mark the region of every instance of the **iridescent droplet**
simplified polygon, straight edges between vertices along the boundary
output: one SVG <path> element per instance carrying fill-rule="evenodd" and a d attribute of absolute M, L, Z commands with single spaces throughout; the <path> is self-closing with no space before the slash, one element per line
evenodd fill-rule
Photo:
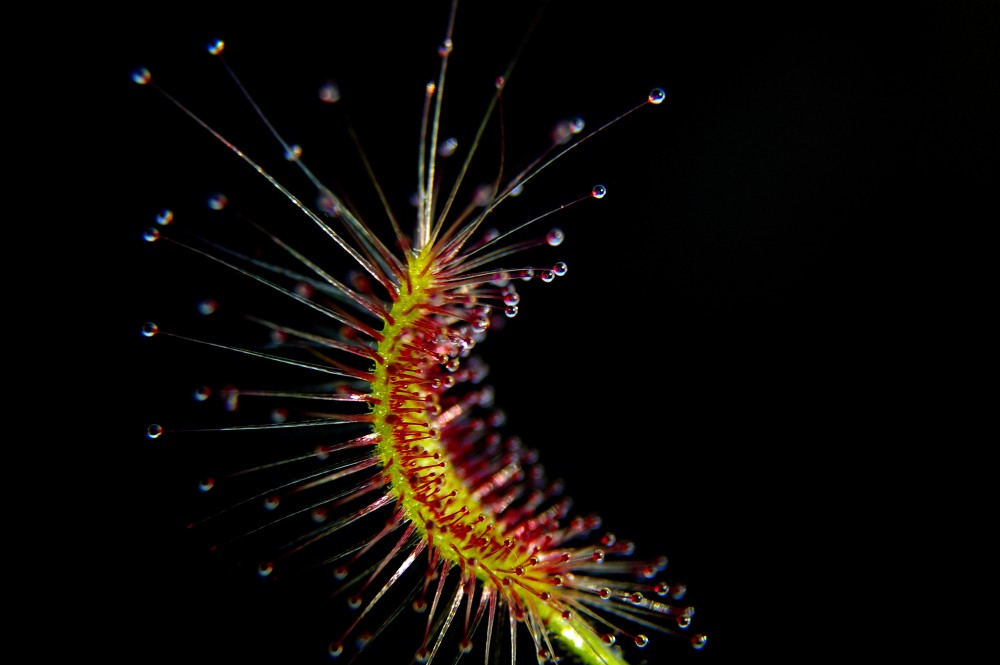
<path fill-rule="evenodd" d="M 660 104 L 665 98 L 666 94 L 662 89 L 658 88 L 654 88 L 649 94 L 648 101 L 653 104 Z"/>
<path fill-rule="evenodd" d="M 147 68 L 141 67 L 133 71 L 131 77 L 136 84 L 143 85 L 148 84 L 151 80 L 151 73 Z"/>
<path fill-rule="evenodd" d="M 228 199 L 223 193 L 217 193 L 208 197 L 207 204 L 210 209 L 218 211 L 224 209 L 228 204 Z"/>
<path fill-rule="evenodd" d="M 598 184 L 593 187 L 591 194 L 593 198 L 600 199 L 606 195 L 607 191 L 606 187 L 602 184 Z"/>
<path fill-rule="evenodd" d="M 218 55 L 222 54 L 225 46 L 225 42 L 221 39 L 212 39 L 207 45 L 207 51 L 212 55 Z"/>

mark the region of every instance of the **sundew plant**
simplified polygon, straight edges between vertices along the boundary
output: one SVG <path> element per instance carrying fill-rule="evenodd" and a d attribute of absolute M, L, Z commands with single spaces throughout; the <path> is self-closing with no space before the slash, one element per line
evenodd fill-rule
<path fill-rule="evenodd" d="M 137 332 L 148 338 L 154 387 L 145 445 L 163 448 L 170 472 L 185 476 L 195 497 L 178 509 L 189 517 L 184 537 L 249 577 L 246 584 L 295 589 L 295 604 L 312 595 L 322 656 L 335 662 L 640 663 L 654 641 L 682 643 L 693 653 L 710 648 L 683 580 L 674 580 L 665 555 L 603 520 L 601 498 L 645 516 L 643 531 L 669 530 L 669 514 L 691 497 L 671 496 L 663 485 L 677 469 L 647 468 L 648 436 L 662 437 L 656 416 L 647 430 L 625 423 L 619 441 L 587 434 L 587 421 L 607 418 L 628 395 L 628 373 L 657 373 L 661 356 L 630 337 L 661 324 L 662 304 L 642 313 L 617 311 L 614 290 L 657 287 L 628 281 L 635 268 L 614 252 L 593 265 L 613 288 L 590 294 L 591 307 L 564 312 L 558 325 L 506 340 L 532 307 L 555 310 L 577 266 L 560 255 L 577 234 L 630 234 L 642 242 L 641 220 L 605 218 L 600 207 L 621 193 L 643 194 L 595 156 L 666 149 L 634 130 L 622 135 L 643 144 L 620 149 L 621 127 L 669 122 L 670 88 L 660 80 L 623 92 L 596 68 L 587 79 L 595 95 L 582 95 L 559 65 L 575 67 L 572 55 L 545 58 L 541 76 L 531 55 L 558 46 L 559 7 L 490 19 L 489 11 L 457 2 L 406 14 L 420 30 L 384 29 L 363 21 L 348 28 L 371 35 L 316 61 L 317 49 L 287 78 L 273 68 L 287 66 L 304 36 L 283 35 L 280 59 L 261 36 L 205 34 L 193 65 L 140 64 L 131 73 L 137 94 L 180 139 L 156 138 L 159 167 L 141 247 L 150 272 L 148 316 Z M 503 389 L 519 392 L 525 420 L 572 423 L 539 443 L 517 436 L 518 414 L 505 411 Z M 592 369 L 590 384 L 573 385 L 543 359 L 561 353 Z M 510 348 L 491 358 L 489 347 L 540 344 L 546 353 L 535 357 Z M 584 478 L 562 477 L 562 469 L 583 468 Z M 570 499 L 581 484 L 588 502 Z M 541 465 L 552 457 L 559 477 Z"/>

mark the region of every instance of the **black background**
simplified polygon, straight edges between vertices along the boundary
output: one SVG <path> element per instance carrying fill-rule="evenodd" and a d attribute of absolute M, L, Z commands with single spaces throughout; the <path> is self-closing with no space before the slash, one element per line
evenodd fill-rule
<path fill-rule="evenodd" d="M 954 249 L 940 229 L 969 216 L 972 196 L 991 182 L 983 167 L 996 130 L 985 130 L 985 10 L 976 6 L 947 14 L 918 3 L 898 12 L 833 4 L 801 9 L 712 5 L 650 7 L 623 1 L 595 11 L 555 1 L 548 6 L 519 61 L 504 97 L 508 164 L 521 164 L 545 148 L 548 129 L 561 118 L 582 114 L 591 128 L 637 104 L 654 85 L 667 90 L 667 102 L 638 112 L 574 151 L 536 179 L 498 225 L 557 206 L 604 182 L 610 195 L 557 215 L 568 240 L 541 260 L 566 260 L 570 273 L 553 284 L 523 286 L 521 313 L 481 347 L 511 430 L 539 449 L 549 475 L 564 478 L 580 512 L 599 511 L 607 528 L 637 541 L 642 553 L 669 555 L 668 579 L 687 583 L 698 629 L 711 637 L 702 653 L 664 636 L 642 654 L 652 662 L 723 662 L 729 653 L 782 654 L 826 644 L 829 631 L 843 649 L 860 651 L 866 627 L 845 620 L 859 570 L 884 531 L 870 498 L 886 467 L 931 420 L 920 412 L 921 387 L 934 362 L 914 363 L 941 326 Z M 354 158 L 323 157 L 323 142 L 343 140 L 343 124 L 314 101 L 318 83 L 334 78 L 380 182 L 400 211 L 413 188 L 422 87 L 435 73 L 447 7 L 363 8 L 332 3 L 316 10 L 282 6 L 268 13 L 146 9 L 116 41 L 123 90 L 116 108 L 123 202 L 112 242 L 113 264 L 125 280 L 121 347 L 130 407 L 110 472 L 117 480 L 115 505 L 103 520 L 113 534 L 101 584 L 120 592 L 120 612 L 96 638 L 124 662 L 320 662 L 327 633 L 313 600 L 258 585 L 201 552 L 183 531 L 198 455 L 148 442 L 141 434 L 175 396 L 200 380 L 178 363 L 186 353 L 137 335 L 143 321 L 171 316 L 169 301 L 216 294 L 197 275 L 198 262 L 172 251 L 166 261 L 139 238 L 161 206 L 194 212 L 209 192 L 262 189 L 260 180 L 167 101 L 127 80 L 132 67 L 148 66 L 157 82 L 217 129 L 309 197 L 221 68 L 203 50 L 210 37 L 226 39 L 227 57 L 280 132 L 305 145 L 305 162 L 349 191 L 376 220 L 381 210 Z M 503 70 L 536 12 L 527 2 L 460 6 L 444 131 L 466 138 L 479 122 L 494 76 Z"/>

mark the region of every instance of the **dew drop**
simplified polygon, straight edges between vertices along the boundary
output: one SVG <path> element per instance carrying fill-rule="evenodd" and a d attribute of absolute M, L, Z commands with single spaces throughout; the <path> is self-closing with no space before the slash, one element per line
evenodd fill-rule
<path fill-rule="evenodd" d="M 509 196 L 514 197 L 520 196 L 524 192 L 524 187 L 523 183 L 520 183 L 510 190 Z"/>
<path fill-rule="evenodd" d="M 518 313 L 519 309 L 516 305 L 509 305 L 504 309 L 504 313 L 507 318 L 511 318 L 515 317 Z"/>
<path fill-rule="evenodd" d="M 337 565 L 333 570 L 334 579 L 341 580 L 345 579 L 348 574 L 349 570 L 347 566 L 341 565 Z"/>
<path fill-rule="evenodd" d="M 147 427 L 146 435 L 148 439 L 154 439 L 158 438 L 162 435 L 164 430 L 162 426 L 158 424 L 152 424 Z"/>
<path fill-rule="evenodd" d="M 349 607 L 356 610 L 360 607 L 362 603 L 362 599 L 360 595 L 355 594 L 349 597 L 347 601 Z"/>
<path fill-rule="evenodd" d="M 201 386 L 194 391 L 193 394 L 194 399 L 199 402 L 203 402 L 207 400 L 211 395 L 212 391 L 209 386 Z"/>
<path fill-rule="evenodd" d="M 339 642 L 331 642 L 328 648 L 328 652 L 330 657 L 335 658 L 339 657 L 343 652 L 343 644 Z"/>
<path fill-rule="evenodd" d="M 151 227 L 144 231 L 143 235 L 143 239 L 148 242 L 154 242 L 160 238 L 160 233 L 158 229 Z"/>
<path fill-rule="evenodd" d="M 207 316 L 213 314 L 218 309 L 218 304 L 216 300 L 212 299 L 206 299 L 198 303 L 197 309 L 200 315 Z"/>
<path fill-rule="evenodd" d="M 648 95 L 648 101 L 653 104 L 659 104 L 664 101 L 666 94 L 662 89 L 658 88 L 654 88 Z"/>
<path fill-rule="evenodd" d="M 607 633 L 601 634 L 601 639 L 605 645 L 610 646 L 615 644 L 615 639 L 614 635 Z"/>
<path fill-rule="evenodd" d="M 208 52 L 212 55 L 221 55 L 223 51 L 225 46 L 225 42 L 220 39 L 213 39 L 208 43 L 206 47 Z"/>
<path fill-rule="evenodd" d="M 151 337 L 155 335 L 159 332 L 158 325 L 152 322 L 148 322 L 143 325 L 142 330 L 142 334 L 147 337 Z"/>
<path fill-rule="evenodd" d="M 338 102 L 341 98 L 341 93 L 338 84 L 333 81 L 327 81 L 319 88 L 319 97 L 323 102 L 332 104 Z"/>
<path fill-rule="evenodd" d="M 561 229 L 555 228 L 547 232 L 546 241 L 549 246 L 558 246 L 565 240 L 565 234 Z"/>
<path fill-rule="evenodd" d="M 201 480 L 198 485 L 199 491 L 203 492 L 207 492 L 214 488 L 215 484 L 214 478 L 210 477 L 206 477 Z"/>
<path fill-rule="evenodd" d="M 228 199 L 223 193 L 217 193 L 208 197 L 207 204 L 210 209 L 218 211 L 224 209 L 228 204 Z"/>
<path fill-rule="evenodd" d="M 703 649 L 707 642 L 707 636 L 703 634 L 697 634 L 691 637 L 691 643 L 694 649 L 699 650 Z"/>
<path fill-rule="evenodd" d="M 453 137 L 445 140 L 438 148 L 438 154 L 442 157 L 446 158 L 451 156 L 456 152 L 458 145 L 458 140 Z"/>
<path fill-rule="evenodd" d="M 314 523 L 323 523 L 327 519 L 328 513 L 327 509 L 323 508 L 314 508 L 310 513 L 311 518 Z"/>
<path fill-rule="evenodd" d="M 675 600 L 681 600 L 685 595 L 687 591 L 687 587 L 682 584 L 678 584 L 671 589 L 671 597 Z"/>
<path fill-rule="evenodd" d="M 427 600 L 420 598 L 413 601 L 412 606 L 413 610 L 418 613 L 422 613 L 426 611 L 427 607 Z"/>
<path fill-rule="evenodd" d="M 506 305 L 518 305 L 520 300 L 520 296 L 515 292 L 510 292 L 504 295 L 503 300 Z"/>
<path fill-rule="evenodd" d="M 599 184 L 593 187 L 591 194 L 593 198 L 600 199 L 606 195 L 607 191 L 606 186 Z"/>
<path fill-rule="evenodd" d="M 612 593 L 610 589 L 605 587 L 598 590 L 598 596 L 602 599 L 606 600 L 610 598 Z"/>
<path fill-rule="evenodd" d="M 634 641 L 637 647 L 642 648 L 648 645 L 649 641 L 648 637 L 643 634 L 639 634 L 635 636 Z"/>
<path fill-rule="evenodd" d="M 172 210 L 168 209 L 163 209 L 157 214 L 155 219 L 156 223 L 162 226 L 169 225 L 173 220 L 173 214 Z"/>
<path fill-rule="evenodd" d="M 151 73 L 147 68 L 141 67 L 133 71 L 131 75 L 133 82 L 140 85 L 147 85 L 151 80 Z"/>
<path fill-rule="evenodd" d="M 473 648 L 473 642 L 467 638 L 463 638 L 459 644 L 459 649 L 461 653 L 466 654 L 471 652 Z"/>
<path fill-rule="evenodd" d="M 543 282 L 548 283 L 552 282 L 555 278 L 555 272 L 548 270 L 544 270 L 540 272 L 540 278 Z"/>
<path fill-rule="evenodd" d="M 299 144 L 295 144 L 288 146 L 284 153 L 284 156 L 287 161 L 294 162 L 299 160 L 302 154 L 302 148 Z"/>
<path fill-rule="evenodd" d="M 271 495 L 264 500 L 263 505 L 266 510 L 271 511 L 275 510 L 279 506 L 280 502 L 280 497 L 277 495 Z"/>
<path fill-rule="evenodd" d="M 565 275 L 567 273 L 568 267 L 565 262 L 558 262 L 553 266 L 552 271 L 555 275 L 560 277 Z"/>
<path fill-rule="evenodd" d="M 273 564 L 270 562 L 263 562 L 258 565 L 257 571 L 258 575 L 263 578 L 268 577 L 273 571 Z"/>
<path fill-rule="evenodd" d="M 271 422 L 278 424 L 282 423 L 286 421 L 288 417 L 288 409 L 281 407 L 277 407 L 271 411 L 270 418 Z"/>
<path fill-rule="evenodd" d="M 683 629 L 687 629 L 691 624 L 692 620 L 690 616 L 686 615 L 682 615 L 677 617 L 676 621 L 679 628 Z"/>
<path fill-rule="evenodd" d="M 453 48 L 453 43 L 451 39 L 446 39 L 441 45 L 438 49 L 438 54 L 442 57 L 446 56 L 452 52 Z"/>

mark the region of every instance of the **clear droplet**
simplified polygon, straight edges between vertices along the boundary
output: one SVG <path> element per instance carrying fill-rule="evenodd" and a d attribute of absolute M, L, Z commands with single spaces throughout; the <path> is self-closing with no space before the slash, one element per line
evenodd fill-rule
<path fill-rule="evenodd" d="M 456 151 L 458 146 L 458 142 L 457 138 L 451 137 L 442 142 L 438 149 L 438 154 L 442 157 L 446 158 L 452 156 Z"/>
<path fill-rule="evenodd" d="M 158 229 L 150 227 L 144 231 L 143 235 L 143 239 L 148 242 L 154 242 L 160 238 L 160 233 Z"/>
<path fill-rule="evenodd" d="M 142 85 L 148 84 L 151 80 L 151 73 L 147 68 L 141 67 L 133 71 L 131 75 L 132 80 L 137 84 Z"/>
<path fill-rule="evenodd" d="M 194 391 L 193 396 L 195 400 L 199 402 L 203 402 L 207 400 L 211 395 L 212 391 L 209 386 L 201 386 Z"/>
<path fill-rule="evenodd" d="M 648 645 L 649 641 L 648 637 L 643 634 L 639 634 L 635 636 L 634 641 L 637 647 L 642 648 Z"/>
<path fill-rule="evenodd" d="M 703 634 L 697 634 L 691 637 L 691 643 L 694 649 L 699 650 L 703 649 L 707 642 L 707 636 Z"/>
<path fill-rule="evenodd" d="M 520 196 L 523 193 L 524 189 L 523 183 L 520 183 L 510 190 L 509 196 L 514 197 Z"/>
<path fill-rule="evenodd" d="M 568 270 L 568 265 L 564 262 L 558 262 L 553 266 L 552 270 L 555 275 L 560 277 L 565 275 Z"/>
<path fill-rule="evenodd" d="M 653 104 L 660 104 L 665 98 L 666 94 L 662 89 L 658 88 L 654 88 L 649 94 L 648 101 Z"/>
<path fill-rule="evenodd" d="M 142 330 L 142 334 L 147 337 L 152 337 L 158 333 L 158 325 L 153 322 L 148 322 L 143 325 Z"/>
<path fill-rule="evenodd" d="M 218 305 L 217 301 L 213 299 L 206 299 L 198 302 L 197 309 L 200 315 L 207 316 L 217 312 Z"/>
<path fill-rule="evenodd" d="M 519 311 L 518 307 L 514 305 L 510 305 L 505 308 L 504 313 L 506 317 L 511 318 L 515 317 Z"/>
<path fill-rule="evenodd" d="M 275 510 L 279 506 L 280 502 L 280 497 L 277 495 L 271 495 L 264 500 L 263 505 L 266 510 L 271 511 Z"/>
<path fill-rule="evenodd" d="M 215 486 L 215 482 L 214 478 L 210 477 L 206 477 L 199 481 L 198 487 L 199 491 L 203 492 L 207 492 L 211 490 Z"/>
<path fill-rule="evenodd" d="M 319 88 L 319 97 L 323 102 L 332 104 L 338 102 L 341 98 L 341 93 L 338 84 L 333 81 L 327 81 Z"/>
<path fill-rule="evenodd" d="M 506 305 L 518 305 L 520 300 L 520 296 L 515 292 L 512 292 L 505 294 L 503 300 Z"/>
<path fill-rule="evenodd" d="M 340 656 L 343 652 L 343 644 L 339 642 L 331 642 L 328 648 L 328 653 L 332 658 L 336 658 Z"/>
<path fill-rule="evenodd" d="M 157 214 L 155 219 L 156 223 L 162 226 L 169 225 L 173 220 L 173 214 L 172 210 L 168 209 L 163 209 Z"/>
<path fill-rule="evenodd" d="M 593 187 L 591 194 L 593 198 L 600 199 L 606 195 L 607 191 L 606 186 L 599 184 Z"/>
<path fill-rule="evenodd" d="M 225 42 L 220 39 L 212 39 L 207 45 L 207 51 L 212 55 L 218 55 L 222 54 L 225 46 Z"/>
<path fill-rule="evenodd" d="M 558 246 L 565 240 L 565 234 L 561 229 L 553 228 L 546 236 L 546 241 L 549 246 Z"/>
<path fill-rule="evenodd" d="M 299 144 L 294 144 L 287 147 L 284 156 L 287 161 L 294 162 L 299 160 L 302 154 L 302 148 Z"/>
<path fill-rule="evenodd" d="M 549 270 L 544 270 L 540 272 L 540 278 L 543 282 L 548 283 L 552 282 L 555 278 L 555 273 Z"/>
<path fill-rule="evenodd" d="M 152 424 L 147 427 L 146 435 L 148 439 L 154 439 L 158 438 L 162 435 L 164 430 L 162 426 L 158 424 Z"/>
<path fill-rule="evenodd" d="M 208 197 L 207 204 L 210 209 L 218 211 L 224 209 L 228 204 L 228 199 L 223 193 L 217 193 Z"/>

